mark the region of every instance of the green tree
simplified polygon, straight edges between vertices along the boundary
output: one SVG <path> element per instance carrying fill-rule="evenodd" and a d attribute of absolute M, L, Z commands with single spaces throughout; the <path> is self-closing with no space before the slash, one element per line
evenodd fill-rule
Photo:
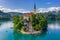
<path fill-rule="evenodd" d="M 13 19 L 14 21 L 13 20 L 14 24 L 18 24 L 19 20 L 19 16 L 17 15 L 15 15 Z"/>
<path fill-rule="evenodd" d="M 22 22 L 23 20 L 23 16 L 20 16 L 19 18 L 19 22 Z"/>
<path fill-rule="evenodd" d="M 42 30 L 47 27 L 47 22 L 45 17 L 41 14 L 34 14 L 30 15 L 30 20 L 32 24 L 32 26 L 33 26 L 35 30 Z"/>
<path fill-rule="evenodd" d="M 31 25 L 35 25 L 36 21 L 36 15 L 35 14 L 31 14 L 30 17 L 30 22 L 33 24 Z"/>
<path fill-rule="evenodd" d="M 41 30 L 42 30 L 42 29 L 41 25 L 37 24 L 34 26 L 34 30 L 38 31 Z"/>
<path fill-rule="evenodd" d="M 17 15 L 15 15 L 14 18 L 14 29 L 21 29 L 23 25 L 22 20 L 23 20 L 23 16 L 20 16 L 20 17 Z"/>

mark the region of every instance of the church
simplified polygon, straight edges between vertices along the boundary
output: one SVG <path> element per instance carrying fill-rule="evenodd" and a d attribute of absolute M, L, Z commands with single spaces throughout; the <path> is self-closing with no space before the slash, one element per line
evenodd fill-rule
<path fill-rule="evenodd" d="M 29 16 L 34 13 L 35 15 L 36 13 L 36 4 L 34 2 L 34 7 L 33 12 L 28 13 L 24 13 L 24 19 L 29 20 Z"/>
<path fill-rule="evenodd" d="M 34 2 L 34 7 L 33 12 L 28 13 L 24 13 L 24 25 L 27 25 L 26 31 L 32 32 L 33 30 L 32 25 L 29 19 L 29 16 L 32 14 L 36 14 L 36 4 Z"/>

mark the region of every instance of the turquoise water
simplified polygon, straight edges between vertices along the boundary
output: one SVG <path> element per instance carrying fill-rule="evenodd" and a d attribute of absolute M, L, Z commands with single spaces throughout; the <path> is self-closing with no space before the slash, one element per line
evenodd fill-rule
<path fill-rule="evenodd" d="M 27 35 L 23 34 L 22 34 L 13 30 L 13 29 L 10 28 L 13 27 L 13 22 L 8 20 L 3 20 L 1 21 L 0 19 L 0 40 L 60 40 L 60 21 L 57 20 L 53 21 L 52 20 L 48 21 L 48 26 L 47 31 L 42 34 Z"/>

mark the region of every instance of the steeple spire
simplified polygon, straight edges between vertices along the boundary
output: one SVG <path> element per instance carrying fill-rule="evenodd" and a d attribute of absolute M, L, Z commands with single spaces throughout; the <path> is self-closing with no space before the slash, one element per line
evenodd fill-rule
<path fill-rule="evenodd" d="M 36 3 L 34 1 L 34 14 L 36 14 Z"/>

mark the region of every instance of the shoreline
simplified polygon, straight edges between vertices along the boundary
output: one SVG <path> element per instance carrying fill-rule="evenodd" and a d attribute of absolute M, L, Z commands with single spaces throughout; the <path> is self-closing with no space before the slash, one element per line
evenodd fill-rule
<path fill-rule="evenodd" d="M 40 30 L 39 31 L 35 31 L 31 32 L 19 31 L 23 34 L 40 34 L 44 31 Z"/>

